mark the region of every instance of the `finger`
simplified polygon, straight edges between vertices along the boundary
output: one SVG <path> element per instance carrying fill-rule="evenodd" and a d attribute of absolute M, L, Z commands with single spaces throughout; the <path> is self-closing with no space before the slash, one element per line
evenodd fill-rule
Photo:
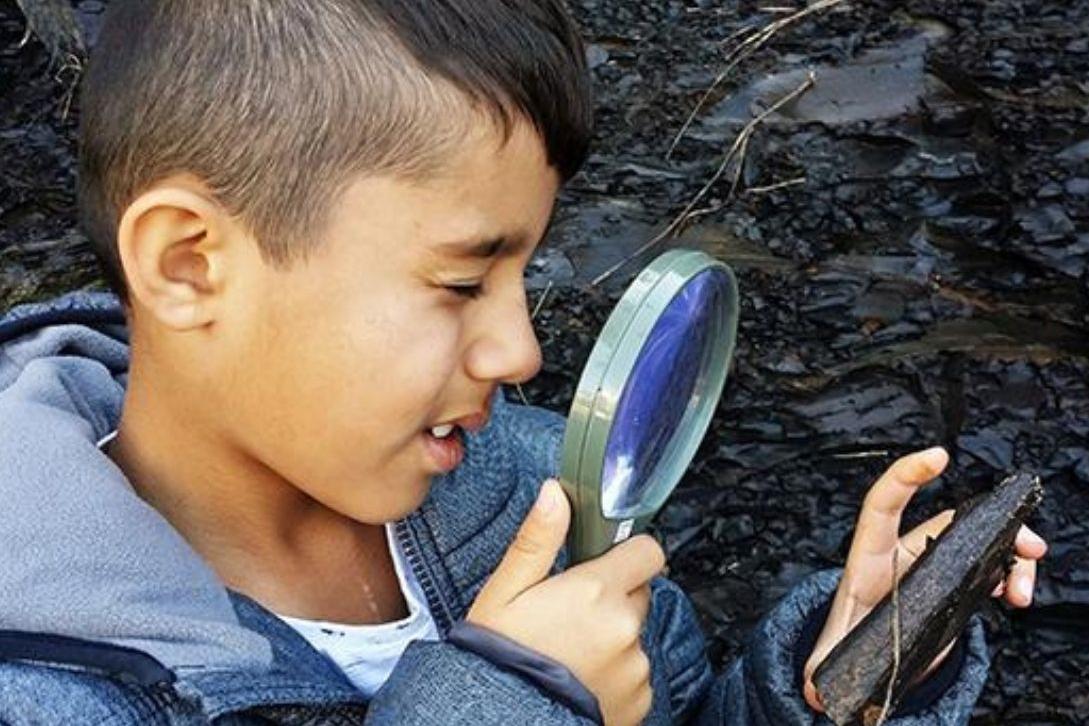
<path fill-rule="evenodd" d="M 644 585 L 660 571 L 665 563 L 665 556 L 661 547 L 653 537 L 642 533 L 617 545 L 602 555 L 577 566 L 594 571 L 605 582 L 613 584 L 619 592 L 628 593 Z"/>
<path fill-rule="evenodd" d="M 1034 560 L 1042 558 L 1047 551 L 1048 547 L 1046 541 L 1035 532 L 1026 526 L 1022 526 L 1016 536 L 1014 549 L 1017 555 Z"/>
<path fill-rule="evenodd" d="M 814 710 L 823 714 L 825 710 L 820 700 L 820 697 L 814 684 L 810 679 L 806 679 L 804 686 L 804 697 L 808 705 Z"/>
<path fill-rule="evenodd" d="M 1037 565 L 1036 560 L 1018 557 L 1005 580 L 1006 584 L 1004 593 L 1005 599 L 1010 605 L 1021 608 L 1028 607 L 1032 601 Z"/>
<path fill-rule="evenodd" d="M 957 643 L 957 639 L 955 638 L 946 645 L 940 653 L 933 659 L 928 667 L 911 681 L 913 685 L 923 681 L 936 670 L 941 665 Z"/>
<path fill-rule="evenodd" d="M 631 724 L 642 724 L 653 702 L 653 692 L 650 685 L 652 676 L 651 663 L 639 644 L 635 643 L 621 654 L 615 672 L 610 675 L 611 686 L 615 687 L 620 700 L 620 707 L 614 718 L 607 719 L 607 723 Z"/>
<path fill-rule="evenodd" d="M 941 446 L 907 455 L 896 461 L 872 487 L 866 496 L 860 515 L 851 552 L 883 554 L 892 550 L 899 540 L 899 529 L 902 514 L 911 498 L 919 488 L 931 481 L 943 471 L 949 460 L 948 454 Z"/>
<path fill-rule="evenodd" d="M 848 589 L 841 583 L 833 598 L 832 606 L 810 655 L 803 667 L 804 684 L 802 693 L 810 707 L 819 712 L 825 712 L 819 694 L 812 680 L 814 673 L 835 647 L 870 608 L 863 605 L 849 593 Z"/>
<path fill-rule="evenodd" d="M 477 603 L 505 605 L 547 576 L 564 541 L 570 518 L 569 504 L 558 482 L 549 479 L 542 486 L 537 499 L 497 568 L 483 588 L 477 599 Z"/>

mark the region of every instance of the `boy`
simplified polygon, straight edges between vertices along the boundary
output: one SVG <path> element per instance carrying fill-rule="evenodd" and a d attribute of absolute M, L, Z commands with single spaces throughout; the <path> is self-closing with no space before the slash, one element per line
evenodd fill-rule
<path fill-rule="evenodd" d="M 119 0 L 111 6 L 86 78 L 82 105 L 81 202 L 87 228 L 118 296 L 80 294 L 16 311 L 0 323 L 0 484 L 5 494 L 0 573 L 0 716 L 11 723 L 672 723 L 803 723 L 817 718 L 811 669 L 888 588 L 900 514 L 915 489 L 941 472 L 946 454 L 935 449 L 898 461 L 868 497 L 844 577 L 825 572 L 800 585 L 757 631 L 750 654 L 715 680 L 691 608 L 681 591 L 660 577 L 663 553 L 649 537 L 636 537 L 589 563 L 559 573 L 569 511 L 554 476 L 562 421 L 548 412 L 506 404 L 496 390 L 534 376 L 541 357 L 528 319 L 521 273 L 546 229 L 559 185 L 583 162 L 590 133 L 590 103 L 581 43 L 559 0 L 397 2 L 392 0 Z M 964 721 L 985 677 L 986 654 L 977 622 L 907 703 L 908 721 Z M 1007 599 L 1022 605 L 1043 545 L 1024 532 Z M 946 521 L 939 518 L 903 538 L 909 552 Z"/>

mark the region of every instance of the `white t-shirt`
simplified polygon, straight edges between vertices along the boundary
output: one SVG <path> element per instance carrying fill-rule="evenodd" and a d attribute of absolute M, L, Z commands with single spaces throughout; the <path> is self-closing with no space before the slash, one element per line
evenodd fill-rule
<path fill-rule="evenodd" d="M 331 659 L 355 686 L 369 698 L 385 683 L 404 650 L 413 640 L 440 640 L 436 624 L 429 610 L 421 587 L 394 536 L 393 525 L 387 524 L 385 529 L 398 580 L 408 609 L 408 616 L 401 620 L 373 625 L 351 625 L 301 619 L 277 614 L 281 619 L 292 627 L 316 649 Z M 117 435 L 115 431 L 98 442 L 98 448 L 102 447 Z"/>
<path fill-rule="evenodd" d="M 331 659 L 357 688 L 369 698 L 385 683 L 404 650 L 413 640 L 440 640 L 436 624 L 426 604 L 425 596 L 393 534 L 393 525 L 386 524 L 386 533 L 399 582 L 409 613 L 405 619 L 374 625 L 356 625 L 307 620 L 282 615 L 278 616 L 293 627 L 316 649 Z"/>

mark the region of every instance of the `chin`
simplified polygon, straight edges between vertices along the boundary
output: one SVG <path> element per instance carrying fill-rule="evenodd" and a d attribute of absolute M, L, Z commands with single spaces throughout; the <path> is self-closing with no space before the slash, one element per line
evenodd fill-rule
<path fill-rule="evenodd" d="M 386 509 L 382 512 L 384 522 L 392 522 L 402 519 L 418 509 L 426 499 L 430 491 L 432 481 L 431 477 L 423 476 L 418 479 L 400 486 L 396 488 L 395 492 L 398 496 L 389 498 L 384 504 Z"/>
<path fill-rule="evenodd" d="M 358 485 L 352 494 L 331 506 L 342 514 L 360 523 L 372 525 L 381 525 L 402 519 L 418 509 L 426 499 L 430 491 L 432 480 L 429 475 L 419 474 L 409 477 L 404 475 L 398 476 L 376 474 L 375 478 L 383 482 L 380 488 Z"/>

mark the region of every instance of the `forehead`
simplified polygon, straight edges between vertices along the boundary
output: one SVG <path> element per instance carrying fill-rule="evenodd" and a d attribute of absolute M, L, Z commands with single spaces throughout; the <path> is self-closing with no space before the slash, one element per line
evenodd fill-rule
<path fill-rule="evenodd" d="M 425 244 L 431 253 L 485 256 L 489 246 L 499 241 L 535 243 L 547 223 L 560 182 L 559 173 L 549 165 L 542 138 L 529 123 L 514 123 L 506 136 L 493 124 L 482 121 L 455 150 L 449 153 L 437 170 L 423 178 L 409 179 L 388 176 L 360 178 L 346 188 L 333 211 L 331 222 L 334 228 L 369 226 L 391 230 L 398 229 Z"/>

